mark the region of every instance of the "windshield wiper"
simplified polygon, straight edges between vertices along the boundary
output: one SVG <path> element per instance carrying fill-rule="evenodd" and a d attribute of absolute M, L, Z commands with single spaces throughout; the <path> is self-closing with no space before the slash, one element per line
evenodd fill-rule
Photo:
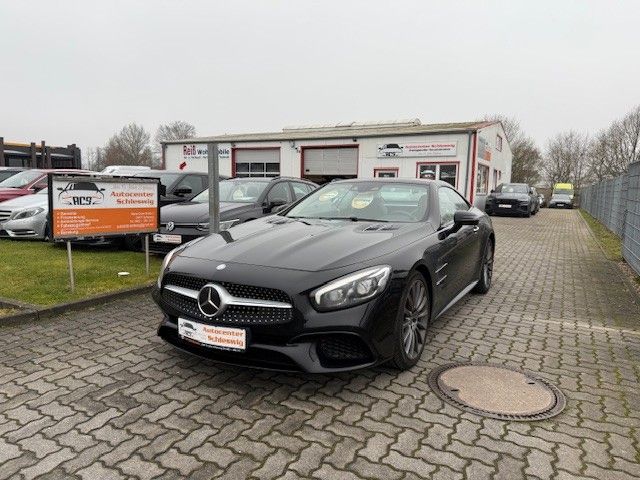
<path fill-rule="evenodd" d="M 349 216 L 351 217 L 323 217 L 323 218 L 331 220 L 349 220 L 353 222 L 365 221 L 372 222 L 377 222 L 386 223 L 390 222 L 387 220 L 373 219 L 367 218 L 362 218 L 354 216 Z"/>

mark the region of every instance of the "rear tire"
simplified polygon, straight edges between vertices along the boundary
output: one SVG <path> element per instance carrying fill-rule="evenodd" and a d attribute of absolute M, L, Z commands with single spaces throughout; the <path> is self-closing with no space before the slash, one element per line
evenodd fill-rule
<path fill-rule="evenodd" d="M 487 239 L 482 259 L 482 263 L 479 280 L 473 290 L 474 293 L 485 294 L 489 291 L 492 283 L 493 266 L 494 258 L 494 246 L 491 239 Z"/>
<path fill-rule="evenodd" d="M 416 365 L 422 354 L 426 341 L 426 336 L 430 319 L 430 309 L 431 305 L 429 291 L 425 278 L 419 272 L 415 272 L 409 276 L 401 297 L 396 320 L 394 339 L 395 347 L 395 353 L 391 363 L 397 369 L 406 370 Z"/>

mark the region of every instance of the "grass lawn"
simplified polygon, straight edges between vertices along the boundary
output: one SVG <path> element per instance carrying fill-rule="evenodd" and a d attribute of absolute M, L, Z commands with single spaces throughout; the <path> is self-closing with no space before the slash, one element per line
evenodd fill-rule
<path fill-rule="evenodd" d="M 612 232 L 604 225 L 584 210 L 580 209 L 581 214 L 595 235 L 598 241 L 602 247 L 606 255 L 610 260 L 619 261 L 623 261 L 622 250 L 622 244 L 621 239 Z"/>
<path fill-rule="evenodd" d="M 79 299 L 98 294 L 151 283 L 156 280 L 162 258 L 151 255 L 150 276 L 145 275 L 145 261 L 143 253 L 101 248 L 73 247 L 73 261 L 76 291 L 72 295 L 70 288 L 65 244 L 56 245 L 44 242 L 28 241 L 15 241 L 3 239 L 0 242 L 0 296 L 43 306 L 51 305 Z M 116 274 L 122 271 L 130 272 L 129 276 L 120 277 Z"/>

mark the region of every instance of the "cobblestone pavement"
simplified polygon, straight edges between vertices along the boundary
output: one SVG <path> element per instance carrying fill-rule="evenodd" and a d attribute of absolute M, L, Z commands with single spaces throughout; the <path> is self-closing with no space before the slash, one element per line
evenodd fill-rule
<path fill-rule="evenodd" d="M 640 477 L 640 365 L 640 310 L 636 297 L 628 291 L 616 266 L 606 260 L 577 211 L 542 211 L 532 219 L 496 218 L 497 250 L 495 282 L 488 296 L 469 296 L 432 326 L 430 340 L 418 366 L 404 374 L 385 368 L 332 376 L 310 376 L 253 371 L 218 365 L 182 354 L 163 344 L 154 333 L 160 314 L 148 296 L 140 296 L 36 324 L 0 328 L 0 478 L 155 478 L 241 478 L 404 479 L 565 478 L 629 479 Z M 561 387 L 568 398 L 568 408 L 556 418 L 527 424 L 480 418 L 443 403 L 428 389 L 426 373 L 445 362 L 486 361 L 528 369 Z"/>

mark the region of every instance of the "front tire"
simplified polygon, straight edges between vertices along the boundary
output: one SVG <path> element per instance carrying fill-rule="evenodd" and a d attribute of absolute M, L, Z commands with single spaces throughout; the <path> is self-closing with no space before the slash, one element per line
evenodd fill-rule
<path fill-rule="evenodd" d="M 395 353 L 391 363 L 400 370 L 406 370 L 416 365 L 424 349 L 430 316 L 430 299 L 429 290 L 424 277 L 418 272 L 414 272 L 408 279 L 402 294 L 396 322 L 394 339 L 395 345 Z"/>
<path fill-rule="evenodd" d="M 487 239 L 482 260 L 482 264 L 479 281 L 474 288 L 473 292 L 481 294 L 486 294 L 489 290 L 491 286 L 492 280 L 494 256 L 494 246 L 491 239 Z"/>

